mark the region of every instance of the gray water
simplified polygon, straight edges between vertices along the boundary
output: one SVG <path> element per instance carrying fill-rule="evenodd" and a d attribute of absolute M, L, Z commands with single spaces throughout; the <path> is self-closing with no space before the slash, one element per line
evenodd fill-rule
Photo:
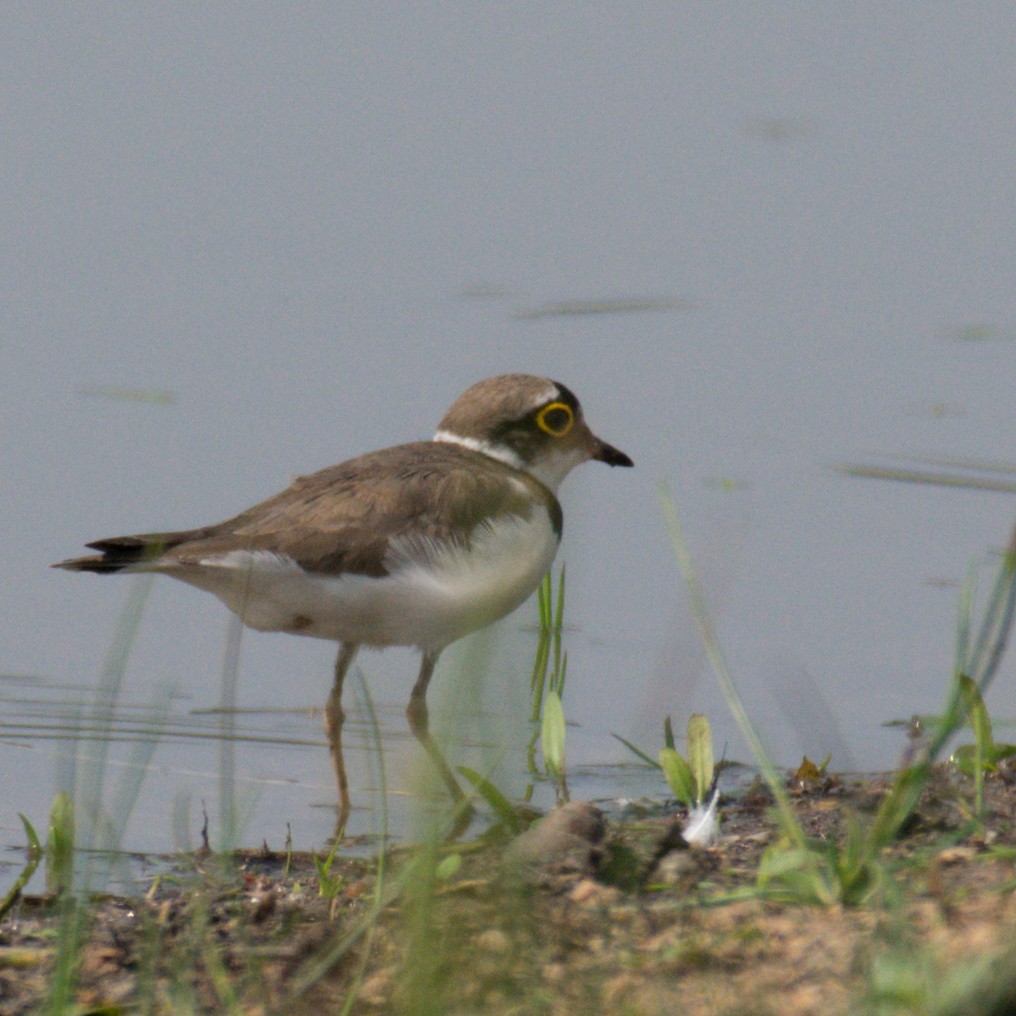
<path fill-rule="evenodd" d="M 562 487 L 569 586 L 569 761 L 605 774 L 591 792 L 607 797 L 625 752 L 611 732 L 657 749 L 663 715 L 706 711 L 733 758 L 746 752 L 709 675 L 678 581 L 656 496 L 661 477 L 672 483 L 735 678 L 778 762 L 833 753 L 833 768 L 884 768 L 897 760 L 904 738 L 884 722 L 939 708 L 951 668 L 959 582 L 1008 538 L 1013 499 L 1004 493 L 868 480 L 837 471 L 844 464 L 942 459 L 1016 461 L 1011 405 L 1014 337 L 1016 19 L 1008 5 L 759 4 L 641 7 L 526 4 L 314 7 L 15 7 L 0 14 L 0 90 L 4 104 L 3 259 L 0 341 L 6 594 L 0 600 L 0 840 L 20 841 L 19 810 L 42 825 L 51 797 L 68 778 L 68 732 L 97 682 L 130 583 L 48 570 L 91 538 L 215 522 L 278 490 L 290 478 L 372 448 L 429 435 L 449 403 L 475 379 L 511 369 L 547 374 L 576 390 L 596 431 L 636 459 L 631 472 L 583 466 Z M 134 730 L 157 702 L 168 702 L 125 845 L 146 851 L 196 843 L 204 800 L 216 836 L 222 756 L 217 718 L 229 618 L 213 598 L 168 581 L 155 584 L 130 657 L 115 724 Z M 334 820 L 331 765 L 320 728 L 335 649 L 317 641 L 249 632 L 240 646 L 234 763 L 244 842 L 320 846 Z M 509 790 L 524 792 L 525 701 L 535 608 L 530 604 L 480 640 L 485 672 L 448 654 L 434 683 L 434 709 L 467 762 L 493 765 Z M 380 717 L 392 809 L 401 810 L 421 764 L 402 717 L 417 658 L 392 650 L 359 660 Z M 354 832 L 372 832 L 377 819 L 376 745 L 357 706 Z M 1013 663 L 1007 661 L 988 702 L 994 716 L 1013 715 Z M 109 752 L 110 793 L 131 752 L 127 741 Z"/>

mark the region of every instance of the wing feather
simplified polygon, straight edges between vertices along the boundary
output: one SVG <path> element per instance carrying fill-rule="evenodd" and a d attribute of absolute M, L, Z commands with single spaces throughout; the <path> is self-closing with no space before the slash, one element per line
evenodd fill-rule
<path fill-rule="evenodd" d="M 220 524 L 195 530 L 112 538 L 89 544 L 101 554 L 61 564 L 77 570 L 111 571 L 148 562 L 157 567 L 193 566 L 239 549 L 264 550 L 288 557 L 308 571 L 332 576 L 345 573 L 379 576 L 388 573 L 388 553 L 393 539 L 403 548 L 416 542 L 420 547 L 458 546 L 468 548 L 478 527 L 502 516 L 529 517 L 535 506 L 548 510 L 559 535 L 562 514 L 555 495 L 537 480 L 499 461 L 455 444 L 423 441 L 372 453 L 295 480 L 287 489 Z"/>

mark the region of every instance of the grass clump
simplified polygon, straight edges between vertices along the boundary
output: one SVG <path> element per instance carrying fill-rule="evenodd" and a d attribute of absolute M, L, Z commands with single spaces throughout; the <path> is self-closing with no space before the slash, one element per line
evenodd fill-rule
<path fill-rule="evenodd" d="M 973 583 L 968 582 L 961 607 L 954 672 L 945 709 L 933 722 L 926 742 L 917 749 L 912 760 L 899 771 L 870 822 L 855 815 L 846 815 L 843 842 L 817 840 L 808 836 L 795 814 L 784 783 L 750 721 L 728 669 L 694 569 L 672 495 L 667 487 L 662 487 L 661 498 L 670 536 L 709 661 L 733 716 L 753 752 L 773 799 L 783 839 L 764 853 L 758 872 L 756 892 L 767 898 L 811 903 L 859 905 L 868 902 L 891 886 L 880 855 L 894 841 L 911 816 L 946 745 L 969 717 L 977 735 L 975 751 L 975 776 L 983 780 L 985 760 L 991 752 L 990 732 L 982 696 L 994 678 L 1011 630 L 1016 594 L 1016 529 L 1003 559 L 975 639 L 970 638 L 973 628 Z M 978 814 L 983 807 L 981 782 L 976 788 Z"/>

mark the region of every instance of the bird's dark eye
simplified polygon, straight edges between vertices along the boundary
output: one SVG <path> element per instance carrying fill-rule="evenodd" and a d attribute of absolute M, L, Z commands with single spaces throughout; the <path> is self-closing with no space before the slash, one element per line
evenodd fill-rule
<path fill-rule="evenodd" d="M 552 402 L 539 411 L 536 417 L 537 426 L 546 433 L 554 437 L 562 437 L 568 433 L 574 422 L 574 414 L 572 409 L 563 402 Z"/>

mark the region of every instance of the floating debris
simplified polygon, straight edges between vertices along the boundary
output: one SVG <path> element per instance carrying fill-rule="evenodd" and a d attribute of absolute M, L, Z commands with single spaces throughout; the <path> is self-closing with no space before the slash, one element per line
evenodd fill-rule
<path fill-rule="evenodd" d="M 648 311 L 687 311 L 695 309 L 696 305 L 690 301 L 682 299 L 662 299 L 651 297 L 622 297 L 612 298 L 550 302 L 525 310 L 514 312 L 513 317 L 526 320 L 534 320 L 552 317 L 643 312 Z"/>
<path fill-rule="evenodd" d="M 924 417 L 929 416 L 935 419 L 954 418 L 962 418 L 968 415 L 966 408 L 958 404 L 952 404 L 942 401 L 932 401 L 913 405 L 906 411 L 906 415 L 912 417 Z"/>
<path fill-rule="evenodd" d="M 513 295 L 508 288 L 495 284 L 476 283 L 464 286 L 455 293 L 455 298 L 466 300 L 497 300 L 509 298 Z"/>
<path fill-rule="evenodd" d="M 123 402 L 141 402 L 162 405 L 174 405 L 177 401 L 176 394 L 167 390 L 134 388 L 97 385 L 90 385 L 78 389 L 78 394 L 87 397 L 101 398 Z"/>
<path fill-rule="evenodd" d="M 808 117 L 759 116 L 749 119 L 745 125 L 745 133 L 754 138 L 773 143 L 786 143 L 810 138 L 816 134 L 815 121 Z"/>
<path fill-rule="evenodd" d="M 1010 328 L 1002 328 L 989 323 L 974 323 L 950 328 L 944 330 L 942 336 L 949 341 L 964 342 L 1008 341 L 1016 340 L 1016 329 Z"/>
<path fill-rule="evenodd" d="M 747 480 L 731 476 L 706 476 L 701 478 L 701 482 L 702 486 L 708 489 L 715 489 L 724 491 L 743 490 L 751 489 L 752 484 Z"/>
<path fill-rule="evenodd" d="M 892 455 L 886 457 L 910 462 L 911 466 L 901 467 L 858 463 L 833 466 L 835 470 L 846 475 L 959 488 L 1004 492 L 1016 492 L 1016 464 L 993 460 L 980 460 L 955 457 L 911 457 L 899 455 Z M 927 465 L 942 467 L 938 469 L 916 468 Z M 997 475 L 965 475 L 975 473 Z M 1001 477 L 1014 477 L 1009 480 Z"/>

